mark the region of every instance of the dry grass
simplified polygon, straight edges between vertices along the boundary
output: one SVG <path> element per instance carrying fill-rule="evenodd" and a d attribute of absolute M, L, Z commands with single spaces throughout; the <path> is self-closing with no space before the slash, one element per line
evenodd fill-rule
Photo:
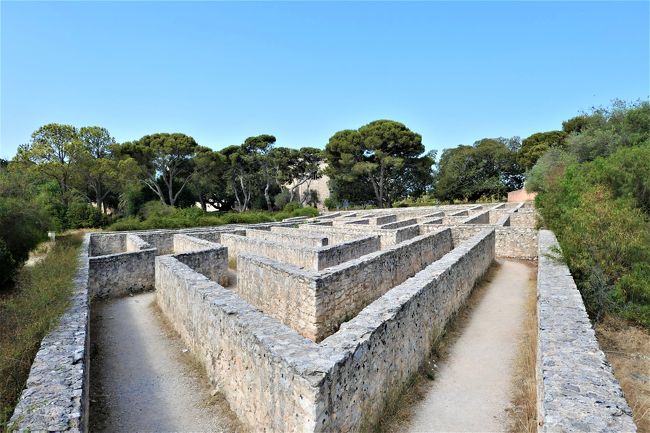
<path fill-rule="evenodd" d="M 640 433 L 650 433 L 650 332 L 644 329 L 633 326 L 622 320 L 611 317 L 607 317 L 602 323 L 596 325 L 596 333 L 600 344 L 614 370 L 615 375 L 620 383 L 626 398 L 633 411 L 634 420 Z"/>
<path fill-rule="evenodd" d="M 44 336 L 57 324 L 61 315 L 68 306 L 78 262 L 78 251 L 82 238 L 78 233 L 59 237 L 49 253 L 41 260 L 31 266 L 22 268 L 18 273 L 14 290 L 7 296 L 0 299 L 0 430 L 5 425 L 23 388 L 36 353 Z"/>
<path fill-rule="evenodd" d="M 523 325 L 523 333 L 520 340 L 517 355 L 514 361 L 511 406 L 508 410 L 509 414 L 508 430 L 512 433 L 537 433 L 536 386 L 536 361 L 538 324 L 537 319 L 536 273 L 532 273 L 528 288 L 529 291 L 525 307 L 525 317 Z"/>
<path fill-rule="evenodd" d="M 429 358 L 419 370 L 402 389 L 400 393 L 387 405 L 384 416 L 377 425 L 368 428 L 368 431 L 379 433 L 386 433 L 405 430 L 413 415 L 418 403 L 424 399 L 431 386 L 431 381 L 435 380 L 438 370 L 438 364 L 445 362 L 448 358 L 451 349 L 462 334 L 468 323 L 473 311 L 483 298 L 487 291 L 488 284 L 498 271 L 500 265 L 495 263 L 474 289 L 463 306 L 449 322 L 443 334 L 436 342 Z"/>

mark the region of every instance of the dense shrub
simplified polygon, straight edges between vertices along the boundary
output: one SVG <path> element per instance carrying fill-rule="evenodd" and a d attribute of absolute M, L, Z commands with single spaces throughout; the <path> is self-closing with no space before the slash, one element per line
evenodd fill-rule
<path fill-rule="evenodd" d="M 16 270 L 28 257 L 31 250 L 42 241 L 47 238 L 47 232 L 50 221 L 48 215 L 39 207 L 26 201 L 9 197 L 1 197 L 0 202 L 0 266 L 3 272 L 0 273 L 0 288 L 4 287 L 12 278 Z"/>
<path fill-rule="evenodd" d="M 11 431 L 6 424 L 25 384 L 32 362 L 44 336 L 57 324 L 60 317 L 69 303 L 72 290 L 73 278 L 78 264 L 78 250 L 82 240 L 81 235 L 58 236 L 54 246 L 44 259 L 32 266 L 23 268 L 17 273 L 14 292 L 0 298 L 0 373 L 0 431 Z"/>
<path fill-rule="evenodd" d="M 283 211 L 287 212 L 291 212 L 296 211 L 296 210 L 301 208 L 301 205 L 297 202 L 293 201 L 288 203 L 283 207 Z"/>
<path fill-rule="evenodd" d="M 140 217 L 126 217 L 112 224 L 108 229 L 116 231 L 121 230 L 136 230 L 209 226 L 215 226 L 227 224 L 252 224 L 277 221 L 290 217 L 303 216 L 314 217 L 318 215 L 318 210 L 311 207 L 301 207 L 291 210 L 284 210 L 279 212 L 257 211 L 216 213 L 207 213 L 198 208 L 174 208 L 164 205 L 159 202 L 150 202 L 143 206 Z M 292 202 L 288 208 L 295 208 Z"/>
<path fill-rule="evenodd" d="M 108 223 L 108 217 L 102 213 L 99 209 L 91 205 L 84 201 L 76 201 L 69 204 L 66 213 L 66 224 L 67 228 L 77 229 L 78 228 L 96 228 L 104 226 Z"/>
<path fill-rule="evenodd" d="M 538 196 L 537 205 L 546 223 L 558 236 L 564 255 L 580 289 L 589 313 L 597 320 L 610 311 L 650 328 L 650 203 L 649 199 L 650 176 L 650 142 L 636 147 L 622 147 L 608 157 L 600 157 L 591 162 L 570 165 L 559 179 Z"/>
<path fill-rule="evenodd" d="M 332 210 L 338 208 L 338 204 L 334 198 L 333 197 L 329 197 L 324 200 L 324 204 L 325 206 L 328 210 Z"/>

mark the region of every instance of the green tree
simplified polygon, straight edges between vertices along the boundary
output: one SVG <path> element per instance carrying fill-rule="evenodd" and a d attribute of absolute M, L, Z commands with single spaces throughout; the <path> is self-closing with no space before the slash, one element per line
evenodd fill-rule
<path fill-rule="evenodd" d="M 611 107 L 602 107 L 593 109 L 589 115 L 583 115 L 584 121 L 579 133 L 574 133 L 567 138 L 567 147 L 577 158 L 581 162 L 591 161 L 600 156 L 604 157 L 612 154 L 620 147 L 628 147 L 640 145 L 650 138 L 650 105 L 647 101 L 630 104 L 620 101 L 614 101 Z"/>
<path fill-rule="evenodd" d="M 151 135 L 147 135 L 136 141 L 125 143 L 119 147 L 119 154 L 131 156 L 138 164 L 140 168 L 140 179 L 159 199 L 162 203 L 174 206 L 179 196 L 195 173 L 193 159 L 199 146 L 193 138 L 181 133 L 157 133 Z"/>
<path fill-rule="evenodd" d="M 64 205 L 68 202 L 73 178 L 77 168 L 76 159 L 81 151 L 81 146 L 77 128 L 71 125 L 51 123 L 41 127 L 32 134 L 30 142 L 21 146 L 15 159 L 34 163 L 33 167 L 41 173 L 57 182 L 60 188 L 61 200 Z"/>
<path fill-rule="evenodd" d="M 321 178 L 323 173 L 321 166 L 323 162 L 323 152 L 319 149 L 311 147 L 303 147 L 297 150 L 287 149 L 289 153 L 288 157 L 284 165 L 285 169 L 282 179 L 283 183 L 291 184 L 290 191 L 290 201 L 296 200 L 298 195 L 297 192 L 302 185 L 307 184 L 308 187 L 311 181 Z"/>
<path fill-rule="evenodd" d="M 13 161 L 14 162 L 0 164 L 0 291 L 10 282 L 16 271 L 27 258 L 29 253 L 38 243 L 46 238 L 47 231 L 52 225 L 48 210 L 40 201 L 37 196 L 43 182 L 55 183 L 42 174 L 27 167 L 33 163 Z"/>
<path fill-rule="evenodd" d="M 388 120 L 376 120 L 356 130 L 339 131 L 330 138 L 325 151 L 328 167 L 326 172 L 334 181 L 331 185 L 355 183 L 368 183 L 372 188 L 377 206 L 388 207 L 396 200 L 412 193 L 413 183 L 418 180 L 431 179 L 431 155 L 422 155 L 424 151 L 420 135 L 415 133 L 399 122 Z"/>
<path fill-rule="evenodd" d="M 259 167 L 264 187 L 264 197 L 267 206 L 267 210 L 273 211 L 273 203 L 271 199 L 269 191 L 273 183 L 277 184 L 278 170 L 277 164 L 274 157 L 274 144 L 277 140 L 274 136 L 266 134 L 256 136 L 247 138 L 242 146 L 242 150 L 248 158 L 256 159 L 255 165 Z"/>
<path fill-rule="evenodd" d="M 552 148 L 563 148 L 568 134 L 563 131 L 550 131 L 548 132 L 544 132 L 536 133 L 523 140 L 518 156 L 519 165 L 525 170 L 530 169 L 546 151 Z"/>
<path fill-rule="evenodd" d="M 259 166 L 259 162 L 255 156 L 249 153 L 243 144 L 240 146 L 229 146 L 220 151 L 227 158 L 228 164 L 228 169 L 227 173 L 229 189 L 235 198 L 233 209 L 239 212 L 243 212 L 249 209 L 251 205 L 251 201 L 254 190 L 260 185 Z"/>
<path fill-rule="evenodd" d="M 99 211 L 107 212 L 104 202 L 109 193 L 120 193 L 130 183 L 137 180 L 137 163 L 131 158 L 117 159 L 112 152 L 116 144 L 115 140 L 105 128 L 95 126 L 79 128 L 79 138 L 82 146 L 76 161 L 82 181 L 91 191 L 91 197 L 95 202 Z"/>
<path fill-rule="evenodd" d="M 473 146 L 461 145 L 456 148 L 444 150 L 439 163 L 434 194 L 439 200 L 448 201 L 459 199 L 473 201 L 483 197 L 502 197 L 509 191 L 520 188 L 523 184 L 523 174 L 516 161 L 516 153 L 510 150 L 504 142 L 496 139 L 483 139 L 476 142 Z"/>
<path fill-rule="evenodd" d="M 207 205 L 220 209 L 224 206 L 232 202 L 231 194 L 227 191 L 228 169 L 229 169 L 228 160 L 226 156 L 219 152 L 214 151 L 206 147 L 199 147 L 194 158 L 194 168 L 195 172 L 189 184 L 189 187 L 197 198 L 203 210 L 207 211 Z"/>

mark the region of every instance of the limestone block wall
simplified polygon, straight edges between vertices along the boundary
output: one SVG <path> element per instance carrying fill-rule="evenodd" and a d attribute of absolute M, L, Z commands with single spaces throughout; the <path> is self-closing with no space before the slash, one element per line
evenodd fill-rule
<path fill-rule="evenodd" d="M 322 408 L 320 414 L 337 414 L 319 425 L 317 431 L 326 432 L 357 431 L 364 427 L 368 428 L 382 416 L 386 404 L 409 380 L 426 359 L 448 321 L 463 304 L 475 284 L 487 270 L 494 260 L 495 235 L 493 229 L 487 229 L 456 248 L 370 305 L 352 320 L 344 324 L 338 332 L 321 343 L 322 348 L 332 348 L 336 355 L 332 356 L 333 365 L 320 385 L 318 407 Z"/>
<path fill-rule="evenodd" d="M 90 234 L 89 255 L 92 256 L 97 256 L 126 252 L 126 233 L 104 234 L 92 233 L 94 234 Z"/>
<path fill-rule="evenodd" d="M 125 252 L 134 252 L 144 250 L 152 247 L 140 237 L 129 233 L 125 234 Z"/>
<path fill-rule="evenodd" d="M 378 236 L 364 236 L 344 243 L 322 247 L 310 247 L 298 246 L 287 243 L 280 243 L 266 240 L 228 234 L 222 234 L 221 243 L 228 248 L 229 259 L 236 259 L 240 253 L 250 253 L 264 256 L 310 270 L 320 270 L 361 256 L 379 250 L 380 246 L 380 240 Z"/>
<path fill-rule="evenodd" d="M 497 224 L 497 220 L 498 222 L 504 215 L 508 215 L 511 213 L 507 210 L 503 209 L 498 209 L 500 210 L 490 210 L 489 213 L 489 224 Z"/>
<path fill-rule="evenodd" d="M 232 230 L 214 231 L 192 232 L 186 232 L 182 233 L 193 237 L 209 241 L 215 243 L 221 243 L 221 233 L 227 233 L 241 235 L 243 236 L 247 234 L 245 229 L 234 229 Z"/>
<path fill-rule="evenodd" d="M 191 236 L 180 234 L 174 234 L 174 256 L 177 260 L 209 278 L 211 280 L 223 285 L 229 285 L 228 268 L 228 250 L 224 246 Z"/>
<path fill-rule="evenodd" d="M 500 227 L 496 226 L 496 249 L 498 257 L 502 257 L 532 260 L 537 259 L 537 254 L 538 232 L 535 228 L 517 227 L 512 227 L 506 226 Z"/>
<path fill-rule="evenodd" d="M 490 213 L 491 212 L 487 211 L 486 212 L 482 212 L 475 215 L 471 216 L 463 221 L 464 224 L 489 224 L 490 222 Z"/>
<path fill-rule="evenodd" d="M 74 288 L 70 305 L 64 313 L 58 324 L 42 341 L 31 368 L 27 382 L 11 418 L 10 423 L 15 431 L 25 432 L 48 431 L 71 432 L 88 431 L 88 412 L 89 332 L 88 259 L 91 248 L 91 235 L 87 234 L 80 248 L 77 272 L 74 279 Z"/>
<path fill-rule="evenodd" d="M 302 233 L 298 232 L 294 229 L 293 233 L 280 233 L 276 231 L 250 230 L 246 230 L 245 235 L 250 238 L 260 239 L 301 246 L 314 247 L 318 247 L 327 246 L 329 242 L 328 238 L 325 236 L 316 234 Z"/>
<path fill-rule="evenodd" d="M 499 257 L 529 260 L 535 260 L 537 257 L 537 229 L 521 227 L 499 226 L 495 226 L 496 238 L 496 256 Z M 450 228 L 452 232 L 453 243 L 457 245 L 467 240 L 476 235 L 486 228 L 486 225 L 479 224 L 446 225 L 424 224 L 419 226 L 421 233 L 428 233 L 439 230 L 442 228 Z"/>
<path fill-rule="evenodd" d="M 419 227 L 416 225 L 389 230 L 381 229 L 375 229 L 371 227 L 365 228 L 365 226 L 341 227 L 315 226 L 310 224 L 300 224 L 297 229 L 330 234 L 337 234 L 350 235 L 358 237 L 364 235 L 378 235 L 380 238 L 381 248 L 384 249 L 419 235 L 420 233 Z"/>
<path fill-rule="evenodd" d="M 467 215 L 462 215 L 458 216 L 454 215 L 455 216 L 447 216 L 449 215 L 442 217 L 442 223 L 445 224 L 450 225 L 454 225 L 463 224 L 464 222 L 468 217 Z"/>
<path fill-rule="evenodd" d="M 309 226 L 311 230 L 307 231 L 298 230 L 295 228 L 282 227 L 276 226 L 270 228 L 272 233 L 286 234 L 292 236 L 296 236 L 313 235 L 327 237 L 329 245 L 339 244 L 358 239 L 366 235 L 365 233 L 359 233 L 347 231 L 321 231 L 319 225 L 315 224 Z"/>
<path fill-rule="evenodd" d="M 240 255 L 238 267 L 238 293 L 247 301 L 291 327 L 304 336 L 318 342 L 336 331 L 340 324 L 351 318 L 369 304 L 389 290 L 417 273 L 452 249 L 451 231 L 447 229 L 441 232 L 424 235 L 394 246 L 388 249 L 366 255 L 319 272 L 310 272 L 267 258 L 251 255 Z"/>
<path fill-rule="evenodd" d="M 460 306 L 477 280 L 494 258 L 494 231 L 488 230 L 448 254 L 371 304 L 333 335 L 319 344 L 300 336 L 288 327 L 255 309 L 232 292 L 212 282 L 169 256 L 161 256 L 156 259 L 156 293 L 161 309 L 191 349 L 204 364 L 213 385 L 224 393 L 231 407 L 248 428 L 273 432 L 325 432 L 356 431 L 377 421 L 388 399 L 403 387 L 429 353 L 433 343 L 450 317 Z"/>
<path fill-rule="evenodd" d="M 567 266 L 556 258 L 559 245 L 552 231 L 540 230 L 539 235 L 539 251 L 537 292 L 538 296 L 537 408 L 540 432 L 557 432 L 584 431 L 604 433 L 629 432 L 636 431 L 629 406 L 606 358 L 599 346 L 579 292 Z"/>
<path fill-rule="evenodd" d="M 527 227 L 532 228 L 536 227 L 537 221 L 537 212 L 534 210 L 520 209 L 517 211 L 512 213 L 510 217 L 510 225 L 516 227 Z"/>
<path fill-rule="evenodd" d="M 144 248 L 135 251 L 89 257 L 89 289 L 92 296 L 106 297 L 121 296 L 131 293 L 147 290 L 152 290 L 154 286 L 154 262 L 157 250 L 141 239 L 137 240 L 135 235 L 127 235 L 132 238 L 129 242 L 132 248 Z"/>
<path fill-rule="evenodd" d="M 317 263 L 316 270 L 321 270 L 347 262 L 379 250 L 381 246 L 379 236 L 373 235 L 361 237 L 344 243 L 332 245 L 326 247 L 318 248 Z"/>
<path fill-rule="evenodd" d="M 309 375 L 305 373 L 305 364 L 316 365 L 320 363 L 316 344 L 307 339 L 246 303 L 234 293 L 209 280 L 170 256 L 159 256 L 156 260 L 156 293 L 158 304 L 173 326 L 199 360 L 203 362 L 212 385 L 225 395 L 232 409 L 243 424 L 253 431 L 265 430 L 275 432 L 312 432 L 316 430 L 315 417 L 316 384 L 322 374 Z"/>
<path fill-rule="evenodd" d="M 379 226 L 390 223 L 393 223 L 397 221 L 397 215 L 393 214 L 389 215 L 378 216 L 370 219 L 370 224 L 374 225 Z"/>
<path fill-rule="evenodd" d="M 382 225 L 379 227 L 382 229 L 396 229 L 409 226 L 416 225 L 417 223 L 417 219 L 413 218 L 409 219 L 407 219 Z"/>

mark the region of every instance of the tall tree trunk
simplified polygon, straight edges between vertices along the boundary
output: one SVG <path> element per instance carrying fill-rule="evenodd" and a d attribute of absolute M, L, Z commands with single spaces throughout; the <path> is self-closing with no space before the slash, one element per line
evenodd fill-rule
<path fill-rule="evenodd" d="M 264 194 L 267 205 L 268 211 L 272 211 L 273 209 L 269 194 L 269 191 L 270 183 L 268 179 L 267 177 L 267 179 L 266 186 L 264 190 Z"/>

